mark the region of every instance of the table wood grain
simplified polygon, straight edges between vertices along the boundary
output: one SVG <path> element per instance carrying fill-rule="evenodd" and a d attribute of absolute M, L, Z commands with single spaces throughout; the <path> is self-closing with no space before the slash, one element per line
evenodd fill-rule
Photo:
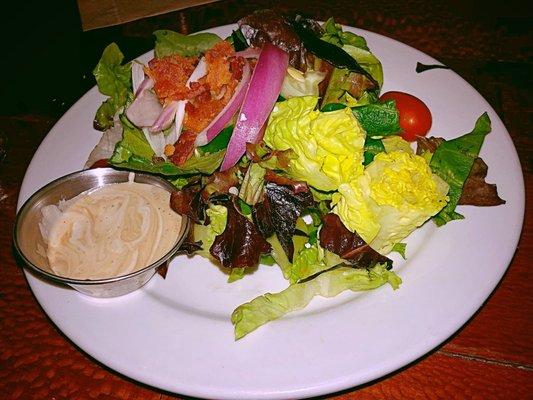
<path fill-rule="evenodd" d="M 493 106 L 508 128 L 519 155 L 526 185 L 526 211 L 521 240 L 507 273 L 480 311 L 446 342 L 417 361 L 385 377 L 357 388 L 330 396 L 334 399 L 533 399 L 533 299 L 533 276 L 530 259 L 533 249 L 532 227 L 533 219 L 528 206 L 533 195 L 532 152 L 532 68 L 533 21 L 530 12 L 523 2 L 513 1 L 495 5 L 483 2 L 436 1 L 374 2 L 328 1 L 229 1 L 225 1 L 149 18 L 95 31 L 82 32 L 74 2 L 30 2 L 4 15 L 5 38 L 11 43 L 5 54 L 6 71 L 0 110 L 0 130 L 8 139 L 7 157 L 0 164 L 0 399 L 173 399 L 182 397 L 142 385 L 110 370 L 85 354 L 59 332 L 37 303 L 24 277 L 20 262 L 13 249 L 11 236 L 19 188 L 27 166 L 39 144 L 56 121 L 94 82 L 90 73 L 103 47 L 115 40 L 131 59 L 152 47 L 151 31 L 165 27 L 187 33 L 231 22 L 255 9 L 269 7 L 282 11 L 299 11 L 318 19 L 334 16 L 339 22 L 376 32 L 404 42 L 440 60 L 469 81 Z M 20 26 L 26 27 L 25 35 L 20 34 Z"/>

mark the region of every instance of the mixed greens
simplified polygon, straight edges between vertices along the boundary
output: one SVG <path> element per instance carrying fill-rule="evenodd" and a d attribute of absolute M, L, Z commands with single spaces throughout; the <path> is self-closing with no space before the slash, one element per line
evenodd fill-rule
<path fill-rule="evenodd" d="M 463 217 L 456 211 L 457 204 L 501 205 L 495 186 L 485 183 L 486 166 L 478 156 L 485 136 L 490 132 L 490 120 L 485 113 L 478 119 L 472 132 L 451 140 L 419 137 L 416 153 L 401 136 L 400 116 L 394 100 L 379 101 L 384 69 L 363 38 L 345 30 L 331 19 L 322 25 L 299 16 L 281 16 L 269 10 L 261 10 L 240 20 L 238 29 L 225 40 L 211 33 L 184 35 L 166 30 L 155 31 L 155 57 L 146 66 L 135 61 L 123 64 L 123 55 L 115 44 L 108 45 L 94 71 L 99 90 L 108 97 L 96 113 L 94 126 L 105 131 L 87 166 L 103 158 L 114 167 L 163 175 L 179 189 L 171 198 L 171 208 L 195 222 L 183 247 L 191 254 L 205 256 L 228 273 L 228 283 L 243 278 L 260 264 L 277 264 L 288 284 L 284 291 L 264 294 L 236 308 L 231 317 L 237 339 L 274 319 L 306 306 L 314 296 L 332 297 L 346 290 L 359 291 L 374 289 L 388 283 L 395 290 L 401 283 L 387 255 L 394 250 L 405 256 L 405 238 L 431 218 L 439 226 Z"/>

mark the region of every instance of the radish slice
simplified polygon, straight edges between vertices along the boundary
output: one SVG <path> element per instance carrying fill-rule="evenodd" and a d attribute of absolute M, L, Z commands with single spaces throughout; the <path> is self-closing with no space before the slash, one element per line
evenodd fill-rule
<path fill-rule="evenodd" d="M 223 161 L 220 170 L 224 171 L 235 165 L 246 151 L 246 142 L 256 143 L 262 138 L 261 129 L 265 123 L 279 95 L 288 65 L 289 57 L 286 52 L 266 42 L 262 49 L 253 73 L 234 129 Z"/>
<path fill-rule="evenodd" d="M 140 88 L 141 84 L 145 79 L 144 69 L 144 65 L 138 62 L 134 61 L 133 60 L 131 71 L 132 84 L 133 92 L 136 96 L 143 90 L 141 89 Z"/>
<path fill-rule="evenodd" d="M 248 58 L 258 58 L 261 52 L 261 49 L 256 47 L 249 47 L 246 49 L 235 53 L 235 56 L 239 57 Z"/>
<path fill-rule="evenodd" d="M 235 114 L 243 102 L 251 75 L 249 63 L 245 61 L 241 80 L 235 89 L 235 92 L 230 100 L 222 110 L 202 132 L 198 135 L 195 142 L 196 146 L 202 146 L 208 143 L 216 137 L 220 133 Z"/>

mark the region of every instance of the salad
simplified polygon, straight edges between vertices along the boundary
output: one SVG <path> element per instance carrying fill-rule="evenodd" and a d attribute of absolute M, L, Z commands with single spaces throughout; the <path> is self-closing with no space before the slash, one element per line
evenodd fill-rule
<path fill-rule="evenodd" d="M 473 122 L 473 130 L 450 140 L 426 136 L 431 126 L 431 111 L 415 96 L 399 92 L 380 93 L 384 79 L 382 66 L 362 37 L 345 30 L 331 18 L 323 24 L 298 16 L 281 16 L 270 10 L 260 10 L 238 21 L 238 28 L 226 39 L 211 33 L 184 35 L 168 30 L 155 31 L 154 58 L 144 65 L 137 61 L 127 62 L 114 42 L 105 49 L 94 73 L 100 92 L 108 97 L 96 111 L 94 126 L 105 133 L 89 157 L 86 167 L 107 165 L 164 176 L 179 190 L 171 196 L 171 208 L 195 222 L 183 247 L 192 256 L 205 256 L 227 273 L 229 283 L 244 278 L 262 264 L 279 266 L 288 287 L 279 293 L 266 293 L 236 308 L 231 316 L 237 340 L 268 322 L 306 306 L 315 296 L 332 297 L 346 290 L 361 291 L 374 289 L 386 284 L 397 290 L 401 282 L 387 255 L 398 251 L 405 259 L 405 238 L 430 219 L 439 226 L 464 217 L 455 210 L 458 205 L 494 206 L 505 202 L 498 196 L 496 186 L 485 182 L 488 167 L 478 155 L 485 137 L 492 129 L 486 112 Z"/>

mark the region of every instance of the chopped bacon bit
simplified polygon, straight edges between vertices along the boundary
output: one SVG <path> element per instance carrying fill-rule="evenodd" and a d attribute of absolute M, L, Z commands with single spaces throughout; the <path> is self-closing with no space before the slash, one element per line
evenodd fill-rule
<path fill-rule="evenodd" d="M 240 57 L 236 57 L 233 49 L 229 43 L 223 41 L 218 43 L 204 54 L 206 65 L 207 74 L 197 82 L 191 85 L 191 94 L 189 97 L 189 102 L 186 107 L 186 113 L 184 121 L 186 128 L 198 133 L 205 129 L 209 124 L 220 112 L 230 100 L 241 77 L 245 60 Z"/>
<path fill-rule="evenodd" d="M 158 267 L 157 266 L 156 271 L 164 280 L 166 277 L 168 269 L 169 261 L 166 261 Z"/>
<path fill-rule="evenodd" d="M 205 59 L 207 67 L 206 83 L 212 91 L 218 92 L 223 85 L 229 85 L 233 81 L 232 74 L 230 71 L 230 65 L 227 59 L 235 54 L 233 48 L 227 41 L 222 41 L 218 43 L 205 53 Z"/>
<path fill-rule="evenodd" d="M 222 97 L 219 99 L 214 98 L 210 92 L 205 92 L 195 98 L 190 100 L 186 107 L 186 112 L 184 121 L 184 125 L 189 129 L 198 133 L 205 129 L 213 119 L 224 107 L 229 101 L 233 94 L 233 90 L 226 90 Z"/>
<path fill-rule="evenodd" d="M 149 67 L 146 72 L 155 82 L 154 89 L 159 99 L 163 101 L 180 100 L 187 98 L 189 90 L 186 85 L 188 79 L 194 70 L 198 61 L 198 57 L 184 57 L 177 55 L 172 55 L 165 57 L 152 59 L 149 63 Z"/>
<path fill-rule="evenodd" d="M 241 57 L 236 57 L 233 47 L 227 41 L 220 41 L 204 54 L 206 66 L 206 75 L 186 86 L 187 81 L 198 63 L 198 57 L 182 57 L 178 55 L 174 55 L 151 60 L 145 72 L 155 80 L 154 89 L 159 99 L 163 102 L 174 100 L 188 100 L 185 110 L 185 117 L 183 123 L 184 131 L 174 148 L 165 148 L 165 154 L 175 165 L 182 165 L 190 156 L 194 148 L 194 142 L 197 134 L 204 130 L 222 110 L 232 98 L 239 81 L 242 77 L 245 59 Z"/>
<path fill-rule="evenodd" d="M 243 69 L 245 61 L 244 58 L 240 57 L 233 57 L 230 62 L 230 70 L 232 74 L 232 78 L 235 80 L 239 81 L 242 77 Z"/>
<path fill-rule="evenodd" d="M 183 130 L 178 140 L 174 146 L 175 150 L 174 154 L 170 157 L 170 161 L 178 166 L 182 166 L 190 157 L 193 153 L 195 148 L 195 141 L 198 133 L 190 130 Z"/>
<path fill-rule="evenodd" d="M 111 166 L 108 161 L 108 159 L 100 159 L 93 163 L 89 168 L 89 169 L 100 168 L 110 167 Z"/>
<path fill-rule="evenodd" d="M 205 92 L 209 91 L 209 87 L 199 82 L 191 82 L 190 85 L 190 90 L 188 95 L 188 99 L 192 99 L 199 96 Z"/>
<path fill-rule="evenodd" d="M 165 156 L 169 157 L 173 155 L 175 151 L 175 149 L 174 145 L 168 144 L 166 146 L 165 144 L 164 152 Z"/>

